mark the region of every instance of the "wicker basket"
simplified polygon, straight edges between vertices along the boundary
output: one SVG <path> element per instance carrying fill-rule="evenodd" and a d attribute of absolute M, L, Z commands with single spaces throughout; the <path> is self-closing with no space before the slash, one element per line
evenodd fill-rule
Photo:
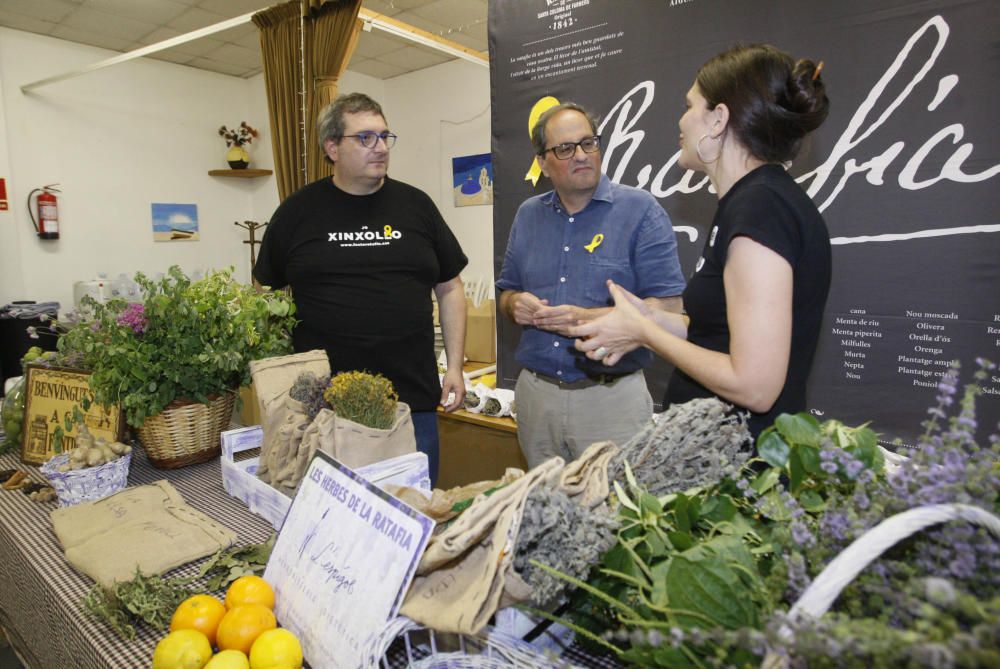
<path fill-rule="evenodd" d="M 391 666 L 387 654 L 389 648 L 398 637 L 403 639 L 406 655 L 406 666 L 410 669 L 551 669 L 569 665 L 555 661 L 526 642 L 498 630 L 489 628 L 474 636 L 445 634 L 440 641 L 435 632 L 404 616 L 398 616 L 388 622 L 385 627 L 369 641 L 362 660 L 362 669 L 374 669 Z M 418 634 L 429 646 L 429 656 L 420 657 L 411 634 Z M 438 649 L 438 642 L 455 643 L 457 637 L 458 650 L 444 652 Z"/>
<path fill-rule="evenodd" d="M 64 472 L 59 471 L 59 467 L 69 462 L 70 454 L 64 453 L 56 456 L 40 466 L 40 471 L 50 483 L 57 494 L 60 506 L 64 507 L 104 498 L 127 487 L 128 473 L 132 455 L 130 452 L 103 465 Z"/>
<path fill-rule="evenodd" d="M 219 396 L 211 397 L 208 405 L 185 399 L 177 399 L 157 415 L 147 418 L 143 426 L 136 430 L 152 466 L 163 469 L 173 469 L 207 461 L 219 455 L 221 451 L 220 435 L 230 424 L 236 396 L 235 392 L 226 392 Z"/>
<path fill-rule="evenodd" d="M 958 520 L 983 527 L 1000 539 L 1000 518 L 978 507 L 961 504 L 939 504 L 919 507 L 891 516 L 858 538 L 829 563 L 800 597 L 789 612 L 789 617 L 806 615 L 817 619 L 827 612 L 842 590 L 865 568 L 887 550 L 898 542 L 933 525 Z M 761 665 L 762 669 L 784 669 L 787 665 L 787 658 L 776 652 L 770 651 Z M 791 629 L 785 628 L 780 631 L 790 641 Z"/>

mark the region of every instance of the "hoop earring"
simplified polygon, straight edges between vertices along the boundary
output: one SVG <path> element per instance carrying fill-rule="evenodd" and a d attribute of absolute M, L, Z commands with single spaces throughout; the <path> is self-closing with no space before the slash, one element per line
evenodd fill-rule
<path fill-rule="evenodd" d="M 701 161 L 705 164 L 710 164 L 718 160 L 721 155 L 721 137 L 712 138 L 709 134 L 706 133 L 700 137 L 696 144 L 696 153 Z M 716 156 L 710 160 L 705 158 L 702 153 L 701 146 L 702 141 L 707 138 L 720 142 L 719 150 Z"/>

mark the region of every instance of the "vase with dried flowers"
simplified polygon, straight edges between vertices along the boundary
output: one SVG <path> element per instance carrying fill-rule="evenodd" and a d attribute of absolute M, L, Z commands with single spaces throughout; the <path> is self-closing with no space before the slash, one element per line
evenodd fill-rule
<path fill-rule="evenodd" d="M 226 156 L 227 161 L 232 169 L 244 169 L 248 167 L 250 158 L 248 153 L 244 146 L 250 144 L 258 135 L 258 131 L 252 127 L 248 125 L 246 121 L 242 121 L 239 126 L 229 130 L 225 125 L 219 127 L 218 134 L 224 138 L 229 149 Z"/>

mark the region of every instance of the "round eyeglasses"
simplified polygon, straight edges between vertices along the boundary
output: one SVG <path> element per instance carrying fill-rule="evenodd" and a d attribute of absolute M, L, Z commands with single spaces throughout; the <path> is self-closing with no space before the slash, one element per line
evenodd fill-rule
<path fill-rule="evenodd" d="M 357 138 L 363 147 L 371 149 L 375 147 L 379 139 L 383 141 L 387 149 L 392 148 L 398 136 L 386 130 L 380 133 L 372 131 L 363 131 L 356 134 L 350 135 L 343 135 L 343 137 L 353 137 Z"/>
<path fill-rule="evenodd" d="M 569 160 L 576 152 L 577 145 L 586 153 L 594 153 L 600 149 L 600 134 L 594 136 L 585 138 L 577 142 L 568 142 L 557 145 L 544 150 L 541 155 L 551 151 L 556 158 L 562 160 Z"/>

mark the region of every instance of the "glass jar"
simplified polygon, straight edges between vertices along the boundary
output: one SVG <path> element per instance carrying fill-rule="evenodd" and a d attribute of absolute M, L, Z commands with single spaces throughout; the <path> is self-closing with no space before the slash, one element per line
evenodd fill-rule
<path fill-rule="evenodd" d="M 0 409 L 0 422 L 3 426 L 4 438 L 0 444 L 0 454 L 5 453 L 12 449 L 19 449 L 23 430 L 25 399 L 25 377 L 22 378 L 11 388 L 4 398 L 2 409 Z"/>

